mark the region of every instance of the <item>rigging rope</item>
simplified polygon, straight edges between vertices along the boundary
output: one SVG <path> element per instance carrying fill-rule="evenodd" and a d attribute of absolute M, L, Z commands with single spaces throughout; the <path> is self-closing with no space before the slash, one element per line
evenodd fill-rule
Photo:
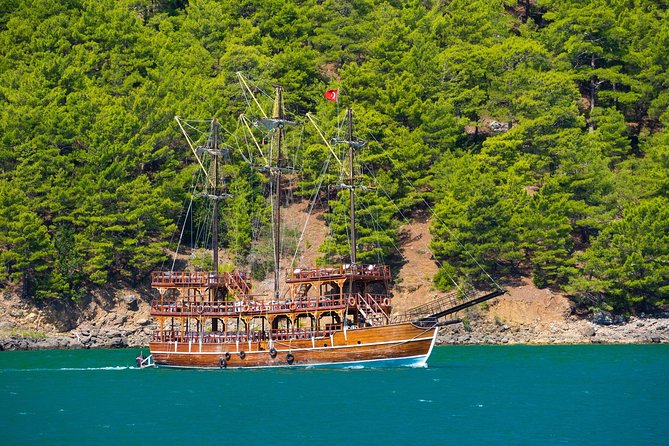
<path fill-rule="evenodd" d="M 175 264 L 177 259 L 178 253 L 186 226 L 185 223 L 192 208 L 193 198 L 193 194 L 191 194 L 191 197 L 189 201 L 189 205 L 186 214 L 183 226 L 179 237 L 179 241 L 177 245 L 173 259 L 172 265 L 170 271 L 174 271 Z"/>
<path fill-rule="evenodd" d="M 374 174 L 372 169 L 362 163 L 372 177 L 378 189 L 382 191 L 395 208 L 402 218 L 404 223 L 409 223 L 410 219 L 405 215 L 378 180 Z M 406 257 L 404 256 L 399 247 L 395 243 L 392 237 L 391 237 L 382 229 L 381 231 L 388 237 L 395 249 L 402 259 L 407 260 L 407 264 L 413 269 L 413 267 Z M 444 271 L 455 287 L 462 291 L 460 286 L 446 269 Z M 440 268 L 444 269 L 442 262 L 435 258 L 435 260 Z M 423 280 L 417 271 L 414 271 L 415 275 L 421 280 Z"/>
<path fill-rule="evenodd" d="M 320 175 L 320 180 L 312 198 L 305 222 L 302 231 L 298 240 L 294 255 L 291 261 L 290 267 L 293 268 L 295 265 L 295 260 L 297 256 L 301 242 L 302 242 L 311 214 L 322 185 L 326 173 L 329 166 L 331 157 L 332 155 L 330 154 L 324 165 Z"/>
<path fill-rule="evenodd" d="M 442 224 L 449 234 L 457 243 L 476 265 L 480 270 L 498 289 L 503 289 L 488 273 L 464 245 L 457 236 L 455 236 L 448 226 L 437 214 L 430 204 L 422 197 L 420 199 L 434 217 Z M 412 188 L 417 189 L 411 181 L 411 180 L 407 178 L 403 171 L 397 167 L 397 164 L 386 152 L 385 155 L 402 177 Z M 378 142 L 374 136 L 370 133 L 371 137 Z"/>

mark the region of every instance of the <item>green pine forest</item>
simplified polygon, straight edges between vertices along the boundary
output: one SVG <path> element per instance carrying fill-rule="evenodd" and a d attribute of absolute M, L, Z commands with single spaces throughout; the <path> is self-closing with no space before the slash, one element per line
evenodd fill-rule
<path fill-rule="evenodd" d="M 566 292 L 581 308 L 630 313 L 654 311 L 669 301 L 669 2 L 663 0 L 439 0 L 0 0 L 0 287 L 36 300 L 77 300 L 96 287 L 142 283 L 153 269 L 165 264 L 194 173 L 192 155 L 173 117 L 218 118 L 224 128 L 233 128 L 245 106 L 236 72 L 267 86 L 282 84 L 289 113 L 298 119 L 309 111 L 331 132 L 347 105 L 353 106 L 357 136 L 369 142 L 359 156 L 361 176 L 377 185 L 360 197 L 360 261 L 394 257 L 402 236 L 399 225 L 412 215 L 432 213 L 433 256 L 442 266 L 433 283 L 445 290 L 455 281 L 476 282 L 484 278 L 479 266 L 503 283 L 527 276 L 537 285 Z M 242 268 L 258 261 L 247 248 L 259 226 L 267 226 L 266 181 L 239 156 L 226 169 L 231 195 L 221 218 L 222 241 Z M 324 262 L 346 259 L 346 193 L 330 193 L 325 215 L 331 232 L 321 250 Z M 305 125 L 300 185 L 294 191 L 306 200 L 313 194 L 329 152 L 320 138 Z M 340 88 L 340 106 L 323 99 L 325 89 Z"/>

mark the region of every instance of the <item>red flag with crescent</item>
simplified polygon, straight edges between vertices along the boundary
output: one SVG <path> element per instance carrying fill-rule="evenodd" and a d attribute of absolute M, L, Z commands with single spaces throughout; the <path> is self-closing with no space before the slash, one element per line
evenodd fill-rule
<path fill-rule="evenodd" d="M 338 99 L 338 89 L 334 89 L 332 90 L 327 90 L 324 94 L 325 98 L 329 101 L 331 101 L 336 102 Z"/>

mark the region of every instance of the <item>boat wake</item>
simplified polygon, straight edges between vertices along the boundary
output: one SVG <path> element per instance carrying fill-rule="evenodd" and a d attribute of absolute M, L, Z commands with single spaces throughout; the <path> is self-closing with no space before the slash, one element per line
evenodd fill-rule
<path fill-rule="evenodd" d="M 64 371 L 113 371 L 128 370 L 137 369 L 136 367 L 126 366 L 106 366 L 104 367 L 71 367 L 49 368 L 27 368 L 5 369 L 1 369 L 0 373 L 13 372 L 41 372 Z"/>
<path fill-rule="evenodd" d="M 136 367 L 126 366 L 108 366 L 104 367 L 96 367 L 74 368 L 60 368 L 56 370 L 71 371 L 85 371 L 108 370 L 119 370 L 136 369 Z"/>

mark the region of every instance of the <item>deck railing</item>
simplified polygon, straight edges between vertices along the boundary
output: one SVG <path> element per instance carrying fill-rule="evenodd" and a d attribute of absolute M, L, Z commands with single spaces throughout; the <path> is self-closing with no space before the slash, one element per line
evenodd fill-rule
<path fill-rule="evenodd" d="M 162 331 L 158 330 L 153 331 L 151 341 L 159 342 L 199 343 L 201 339 L 203 344 L 216 344 L 227 343 L 225 344 L 270 341 L 285 341 L 303 339 L 322 338 L 329 337 L 334 331 L 334 329 L 319 330 L 301 329 L 290 330 L 282 329 L 277 330 L 255 331 L 248 332 L 226 331 L 207 332 L 203 333 L 197 332 L 188 332 L 182 333 L 177 330 L 166 330 Z"/>
<path fill-rule="evenodd" d="M 358 293 L 344 293 L 321 296 L 317 298 L 303 298 L 292 300 L 250 300 L 206 302 L 190 300 L 177 300 L 169 301 L 157 299 L 152 302 L 151 313 L 155 315 L 206 315 L 210 316 L 223 315 L 232 316 L 251 313 L 262 314 L 284 312 L 321 311 L 331 309 L 341 309 L 347 307 L 371 307 L 377 310 L 390 305 L 390 300 L 388 296 L 383 294 L 366 294 L 364 298 Z"/>
<path fill-rule="evenodd" d="M 295 268 L 287 276 L 287 282 L 292 282 L 311 281 L 348 276 L 361 280 L 380 280 L 391 281 L 390 266 L 379 264 L 363 264 L 359 265 L 343 264 L 338 267 Z"/>
<path fill-rule="evenodd" d="M 222 287 L 226 287 L 234 291 L 238 291 L 242 294 L 249 294 L 251 287 L 251 281 L 247 274 L 239 271 L 235 271 L 230 273 L 222 273 L 195 271 L 196 272 L 182 271 L 154 271 L 151 276 L 152 280 L 151 283 L 152 287 L 172 287 L 176 288 L 185 287 L 211 287 L 215 286 Z"/>

